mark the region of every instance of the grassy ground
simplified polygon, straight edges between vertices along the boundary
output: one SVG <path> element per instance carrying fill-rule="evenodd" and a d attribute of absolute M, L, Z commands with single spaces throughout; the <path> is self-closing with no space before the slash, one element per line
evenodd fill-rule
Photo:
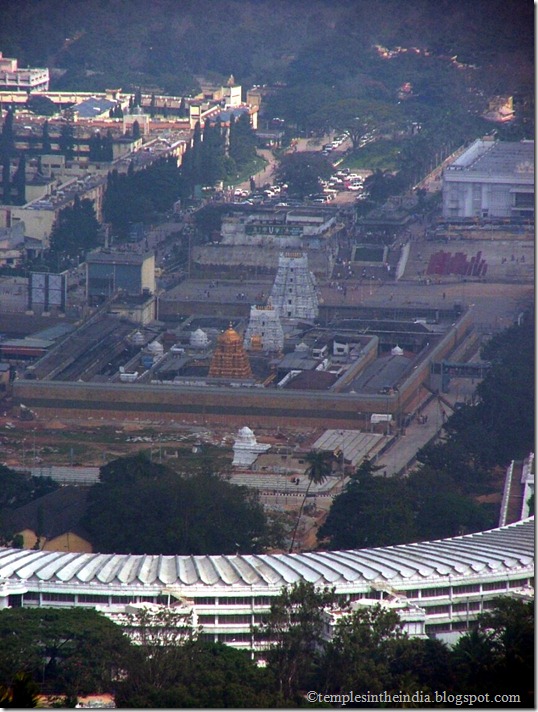
<path fill-rule="evenodd" d="M 385 140 L 380 140 L 369 144 L 346 157 L 340 167 L 346 167 L 352 169 L 369 169 L 373 171 L 379 169 L 393 171 L 398 168 L 398 157 L 402 142 Z"/>
<path fill-rule="evenodd" d="M 248 181 L 251 176 L 261 171 L 265 168 L 267 161 L 261 156 L 257 155 L 253 160 L 238 173 L 228 178 L 224 183 L 225 189 L 231 185 L 236 186 L 245 181 Z"/>

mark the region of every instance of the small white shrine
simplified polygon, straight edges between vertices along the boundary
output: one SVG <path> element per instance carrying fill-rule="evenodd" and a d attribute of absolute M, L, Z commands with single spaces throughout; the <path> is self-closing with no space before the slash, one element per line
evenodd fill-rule
<path fill-rule="evenodd" d="M 232 462 L 232 466 L 242 468 L 250 467 L 255 461 L 259 455 L 267 451 L 272 446 L 269 444 L 261 444 L 257 443 L 256 438 L 253 432 L 250 428 L 245 426 L 238 431 L 233 448 L 234 453 L 234 457 Z"/>
<path fill-rule="evenodd" d="M 199 328 L 192 332 L 191 331 L 190 339 L 190 343 L 191 347 L 198 349 L 206 348 L 209 344 L 209 339 L 206 333 L 200 328 Z"/>

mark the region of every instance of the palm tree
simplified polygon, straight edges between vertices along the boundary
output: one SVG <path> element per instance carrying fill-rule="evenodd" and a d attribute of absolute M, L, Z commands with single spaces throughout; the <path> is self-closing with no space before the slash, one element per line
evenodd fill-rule
<path fill-rule="evenodd" d="M 308 466 L 305 472 L 309 481 L 298 515 L 291 542 L 289 552 L 292 553 L 294 546 L 297 532 L 299 524 L 310 488 L 312 484 L 319 485 L 326 481 L 332 472 L 332 453 L 327 451 L 310 451 L 305 458 L 308 463 Z"/>

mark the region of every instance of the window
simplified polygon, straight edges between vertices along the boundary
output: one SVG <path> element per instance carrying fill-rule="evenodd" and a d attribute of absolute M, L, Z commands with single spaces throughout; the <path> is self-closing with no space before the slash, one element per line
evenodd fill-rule
<path fill-rule="evenodd" d="M 136 598 L 137 597 L 131 596 L 112 596 L 111 599 L 111 603 L 112 605 L 117 604 L 126 604 L 135 602 Z"/>
<path fill-rule="evenodd" d="M 78 603 L 97 603 L 108 604 L 109 600 L 108 595 L 86 594 L 78 594 Z"/>
<path fill-rule="evenodd" d="M 224 624 L 222 625 L 231 624 L 251 624 L 251 617 L 249 614 L 243 615 L 224 615 L 220 614 L 218 620 L 219 624 Z"/>
<path fill-rule="evenodd" d="M 254 600 L 254 605 L 257 606 L 270 606 L 272 601 L 271 597 L 267 597 L 263 596 L 265 597 L 255 597 Z"/>
<path fill-rule="evenodd" d="M 480 592 L 480 584 L 468 584 L 470 585 L 454 586 L 453 589 L 453 594 L 458 595 L 466 593 Z"/>
<path fill-rule="evenodd" d="M 246 597 L 230 597 L 228 598 L 220 598 L 221 605 L 237 605 L 250 606 L 253 599 Z"/>
<path fill-rule="evenodd" d="M 213 615 L 199 615 L 198 618 L 198 622 L 203 625 L 206 624 L 214 624 L 215 622 L 215 616 Z"/>
<path fill-rule="evenodd" d="M 429 597 L 444 596 L 449 595 L 450 591 L 450 587 L 441 587 L 439 588 L 435 588 L 422 590 L 422 597 Z"/>
<path fill-rule="evenodd" d="M 215 605 L 216 601 L 217 600 L 213 597 L 202 597 L 198 598 L 195 598 L 194 601 L 195 605 Z"/>
<path fill-rule="evenodd" d="M 40 596 L 39 592 L 29 591 L 31 592 L 26 592 L 24 595 L 24 600 L 31 601 L 38 601 L 40 600 Z"/>
<path fill-rule="evenodd" d="M 42 593 L 42 601 L 62 601 L 75 602 L 75 597 L 73 594 L 59 593 Z"/>
<path fill-rule="evenodd" d="M 516 579 L 518 580 L 513 580 L 509 582 L 509 588 L 514 588 L 523 587 L 527 585 L 527 579 Z"/>
<path fill-rule="evenodd" d="M 506 588 L 506 584 L 503 582 L 490 582 L 486 583 L 482 583 L 482 590 L 484 591 L 499 590 L 503 590 Z"/>
<path fill-rule="evenodd" d="M 462 612 L 480 610 L 480 602 L 476 601 L 471 602 L 465 602 L 454 604 L 452 608 L 453 612 Z"/>
<path fill-rule="evenodd" d="M 450 609 L 450 605 L 441 605 L 437 606 L 433 606 L 426 608 L 426 614 L 429 615 L 448 613 Z"/>

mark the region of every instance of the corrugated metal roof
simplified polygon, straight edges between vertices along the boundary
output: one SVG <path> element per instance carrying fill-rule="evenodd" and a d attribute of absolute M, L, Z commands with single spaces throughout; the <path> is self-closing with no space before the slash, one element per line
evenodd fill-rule
<path fill-rule="evenodd" d="M 138 586 L 165 585 L 200 588 L 226 586 L 245 588 L 280 587 L 303 579 L 321 585 L 345 585 L 354 582 L 388 581 L 393 584 L 424 580 L 438 580 L 448 576 L 460 577 L 480 573 L 491 575 L 531 566 L 534 559 L 534 518 L 507 527 L 445 540 L 371 549 L 304 553 L 299 554 L 210 556 L 169 556 L 102 554 L 90 554 L 0 549 L 0 579 L 38 581 L 60 584 L 77 583 L 107 584 L 116 583 Z"/>

